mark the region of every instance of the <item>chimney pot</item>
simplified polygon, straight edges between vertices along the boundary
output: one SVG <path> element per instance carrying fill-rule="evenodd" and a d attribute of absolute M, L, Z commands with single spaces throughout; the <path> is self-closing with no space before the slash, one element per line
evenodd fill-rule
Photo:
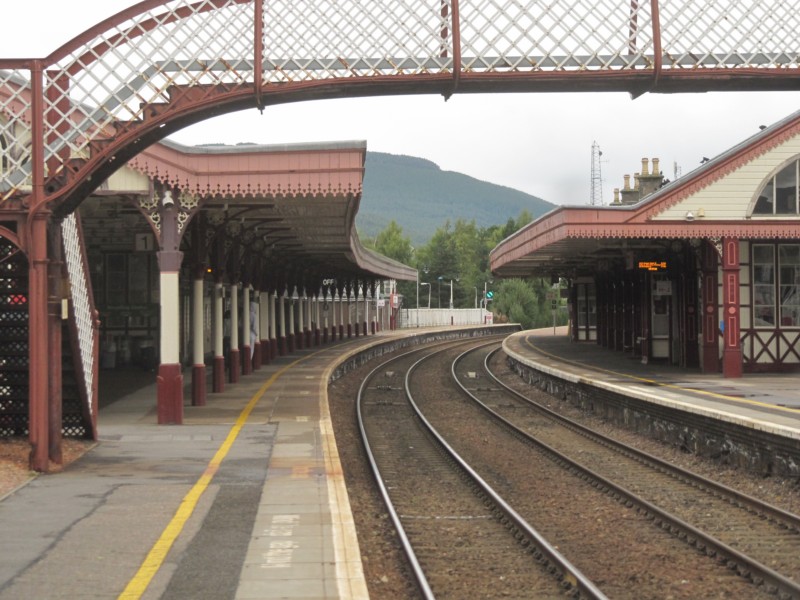
<path fill-rule="evenodd" d="M 649 175 L 648 164 L 648 160 L 645 156 L 645 158 L 642 158 L 642 167 L 641 172 L 642 176 L 647 176 Z"/>
<path fill-rule="evenodd" d="M 653 174 L 656 175 L 660 174 L 659 165 L 659 159 L 657 158 L 653 158 L 652 161 Z"/>
<path fill-rule="evenodd" d="M 624 185 L 623 189 L 626 190 L 630 190 L 630 176 L 631 175 L 628 174 L 624 175 Z"/>

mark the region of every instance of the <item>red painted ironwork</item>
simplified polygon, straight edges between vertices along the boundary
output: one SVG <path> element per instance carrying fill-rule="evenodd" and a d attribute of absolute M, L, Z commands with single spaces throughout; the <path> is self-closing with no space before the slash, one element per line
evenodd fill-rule
<path fill-rule="evenodd" d="M 739 252 L 739 239 L 727 237 L 722 239 L 722 260 L 723 294 L 722 302 L 724 329 L 723 336 L 723 375 L 727 378 L 741 377 L 743 368 L 740 329 L 739 283 L 740 277 Z"/>
<path fill-rule="evenodd" d="M 0 59 L 0 67 L 24 82 L 36 83 L 34 68 L 47 69 L 48 106 L 31 107 L 34 99 L 19 91 L 10 92 L 11 100 L 0 100 L 0 110 L 20 103 L 28 105 L 22 114 L 50 111 L 47 138 L 58 142 L 47 146 L 47 162 L 60 161 L 62 166 L 49 169 L 47 201 L 60 212 L 69 212 L 101 179 L 143 147 L 182 126 L 227 111 L 300 99 L 385 94 L 527 91 L 617 90 L 631 93 L 722 90 L 798 89 L 800 64 L 786 26 L 795 16 L 782 2 L 765 4 L 688 2 L 670 3 L 632 1 L 623 15 L 618 7 L 625 0 L 528 1 L 516 3 L 489 0 L 474 6 L 461 6 L 457 0 L 407 0 L 389 5 L 342 0 L 311 12 L 290 1 L 216 0 L 146 0 L 94 26 L 40 61 Z M 24 169 L 4 183 L 21 192 Z M 15 87 L 11 77 L 0 73 L 0 89 Z M 34 145 L 44 138 L 34 134 Z"/>

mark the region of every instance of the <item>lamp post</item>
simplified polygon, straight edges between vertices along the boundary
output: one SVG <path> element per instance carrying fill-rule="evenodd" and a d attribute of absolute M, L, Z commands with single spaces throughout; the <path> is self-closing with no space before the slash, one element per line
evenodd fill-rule
<path fill-rule="evenodd" d="M 427 308 L 430 309 L 431 293 L 431 283 L 427 282 L 420 282 L 421 287 L 422 286 L 428 286 L 428 297 Z"/>
<path fill-rule="evenodd" d="M 453 281 L 451 278 L 450 283 L 450 295 L 449 308 L 452 310 L 454 306 L 453 299 Z"/>
<path fill-rule="evenodd" d="M 478 290 L 477 286 L 474 286 L 475 294 L 474 308 L 478 309 Z"/>
<path fill-rule="evenodd" d="M 419 327 L 420 323 L 419 322 L 419 280 L 418 275 L 417 273 L 416 284 L 416 327 Z"/>
<path fill-rule="evenodd" d="M 438 299 L 438 308 L 441 309 L 441 286 L 443 278 L 443 276 L 440 276 L 436 279 L 438 279 L 438 289 L 437 293 Z"/>

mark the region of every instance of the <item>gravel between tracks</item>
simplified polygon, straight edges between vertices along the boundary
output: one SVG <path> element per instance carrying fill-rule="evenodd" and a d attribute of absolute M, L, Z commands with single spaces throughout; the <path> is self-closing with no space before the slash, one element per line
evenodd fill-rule
<path fill-rule="evenodd" d="M 383 600 L 396 600 L 417 597 L 414 585 L 371 475 L 369 468 L 364 459 L 355 419 L 355 398 L 360 381 L 376 364 L 369 363 L 336 381 L 329 387 L 329 399 L 335 433 L 357 529 L 365 574 L 371 597 Z M 800 512 L 800 482 L 772 477 L 762 478 L 735 470 L 686 453 L 658 442 L 613 426 L 596 417 L 584 414 L 561 401 L 529 386 L 507 368 L 503 354 L 495 361 L 504 381 L 532 396 L 542 399 L 552 409 L 670 462 L 712 478 L 724 484 L 741 490 L 792 512 Z M 493 450 L 490 443 L 486 451 Z"/>

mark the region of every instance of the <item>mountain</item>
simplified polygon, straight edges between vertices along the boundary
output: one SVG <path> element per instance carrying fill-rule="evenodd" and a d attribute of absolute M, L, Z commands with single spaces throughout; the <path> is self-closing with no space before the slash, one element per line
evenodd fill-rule
<path fill-rule="evenodd" d="M 423 158 L 368 151 L 362 197 L 356 223 L 361 238 L 374 237 L 394 219 L 415 246 L 427 243 L 437 228 L 442 227 L 448 219 L 453 223 L 460 218 L 468 222 L 474 220 L 477 226 L 505 225 L 509 218 L 516 218 L 525 209 L 535 218 L 551 210 L 554 205 L 539 198 L 511 188 L 486 182 L 457 172 L 441 170 L 435 163 Z"/>

